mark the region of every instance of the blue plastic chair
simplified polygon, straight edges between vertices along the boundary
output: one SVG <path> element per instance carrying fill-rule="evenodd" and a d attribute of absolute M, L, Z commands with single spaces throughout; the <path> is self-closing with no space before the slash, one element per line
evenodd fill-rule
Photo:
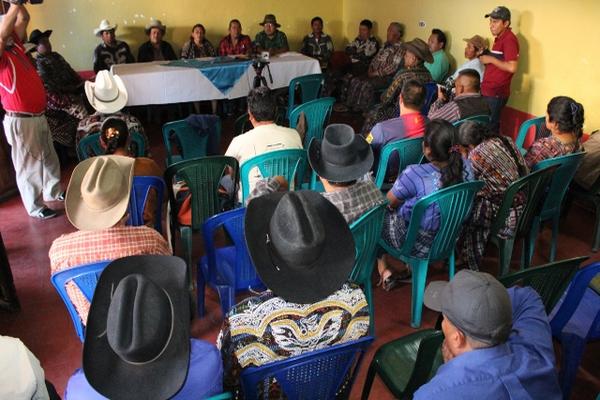
<path fill-rule="evenodd" d="M 313 351 L 279 361 L 272 362 L 259 367 L 246 367 L 241 374 L 241 381 L 244 398 L 248 400 L 254 400 L 259 398 L 259 392 L 275 378 L 286 399 L 315 399 L 324 400 L 340 398 L 347 398 L 365 352 L 375 338 L 368 336 L 357 340 Z M 345 396 L 335 396 L 343 388 Z M 264 397 L 268 398 L 268 386 Z"/>
<path fill-rule="evenodd" d="M 296 129 L 301 112 L 305 114 L 307 128 L 304 140 L 304 148 L 307 149 L 310 142 L 313 138 L 320 140 L 322 140 L 325 127 L 328 124 L 335 98 L 331 97 L 327 97 L 309 101 L 297 106 L 291 111 L 289 116 L 290 128 Z"/>
<path fill-rule="evenodd" d="M 456 127 L 458 127 L 467 121 L 472 121 L 483 124 L 487 125 L 490 121 L 490 116 L 488 115 L 476 115 L 468 117 L 467 117 L 460 120 L 454 122 L 453 125 Z"/>
<path fill-rule="evenodd" d="M 382 149 L 379 158 L 379 162 L 375 177 L 375 185 L 380 189 L 384 190 L 384 183 L 386 176 L 389 161 L 392 156 L 392 154 L 397 153 L 399 160 L 398 171 L 402 171 L 409 165 L 414 164 L 418 164 L 423 156 L 423 152 L 422 148 L 423 138 L 419 137 L 420 138 L 415 138 L 398 140 L 387 143 Z"/>
<path fill-rule="evenodd" d="M 133 180 L 128 209 L 129 217 L 127 224 L 131 226 L 140 226 L 145 225 L 144 216 L 144 212 L 150 191 L 153 189 L 156 193 L 156 209 L 154 213 L 155 218 L 154 223 L 154 229 L 162 234 L 162 215 L 163 201 L 166 187 L 163 179 L 155 176 L 134 176 Z"/>
<path fill-rule="evenodd" d="M 77 153 L 79 161 L 82 161 L 90 157 L 104 155 L 105 151 L 100 144 L 100 133 L 92 133 L 81 139 L 78 144 L 77 149 Z M 135 157 L 144 157 L 146 154 L 145 142 L 143 136 L 137 132 L 130 132 L 129 139 L 131 143 L 136 145 L 132 146 L 136 149 Z"/>
<path fill-rule="evenodd" d="M 303 76 L 297 77 L 291 80 L 288 89 L 288 105 L 286 115 L 286 117 L 291 120 L 290 115 L 291 111 L 299 104 L 295 104 L 295 97 L 296 91 L 299 87 L 300 92 L 301 104 L 303 104 L 307 102 L 318 98 L 322 90 L 324 83 L 324 78 L 322 74 L 310 74 Z"/>
<path fill-rule="evenodd" d="M 424 84 L 425 89 L 426 91 L 426 95 L 424 103 L 421 109 L 421 114 L 427 116 L 431 105 L 437 98 L 437 91 L 438 87 L 436 82 L 430 82 Z"/>
<path fill-rule="evenodd" d="M 202 226 L 202 230 L 206 255 L 202 257 L 198 264 L 197 283 L 198 309 L 200 317 L 204 315 L 204 303 L 205 285 L 209 284 L 218 292 L 224 317 L 235 303 L 235 294 L 250 289 L 264 290 L 265 286 L 260 279 L 249 256 L 244 233 L 244 224 L 245 208 L 239 208 L 218 214 L 206 220 Z M 215 232 L 222 226 L 234 245 L 219 248 L 215 248 Z"/>
<path fill-rule="evenodd" d="M 524 144 L 527 137 L 532 127 L 534 128 L 532 131 L 537 139 L 539 135 L 541 130 L 545 123 L 545 117 L 535 117 L 537 118 L 530 119 L 523 122 L 520 127 L 516 138 L 515 143 L 517 147 L 523 155 L 527 153 L 527 149 L 524 148 Z"/>
<path fill-rule="evenodd" d="M 85 338 L 85 326 L 67 293 L 66 289 L 66 285 L 69 281 L 75 283 L 87 300 L 91 303 L 98 280 L 102 272 L 111 261 L 103 261 L 84 265 L 71 268 L 52 274 L 51 278 L 51 282 L 65 304 L 73 323 L 78 337 L 83 342 Z"/>
<path fill-rule="evenodd" d="M 289 189 L 294 190 L 301 187 L 307 163 L 307 154 L 305 149 L 285 149 L 273 151 L 256 156 L 244 162 L 241 166 L 241 172 L 242 204 L 246 204 L 250 191 L 249 175 L 254 168 L 258 168 L 262 177 L 267 178 L 278 176 L 284 176 L 289 185 Z"/>
<path fill-rule="evenodd" d="M 167 167 L 176 162 L 207 156 L 209 152 L 209 135 L 200 135 L 195 128 L 191 126 L 184 120 L 179 120 L 164 124 L 162 128 L 163 137 L 163 141 L 165 145 L 167 157 Z M 221 127 L 220 118 L 217 123 L 216 136 L 212 139 L 213 143 L 220 143 Z M 174 154 L 173 142 L 175 142 L 182 154 Z"/>
<path fill-rule="evenodd" d="M 596 262 L 579 270 L 573 279 L 564 297 L 550 316 L 550 324 L 554 338 L 561 342 L 562 350 L 562 358 L 559 380 L 564 398 L 568 400 L 581 359 L 587 342 L 600 339 L 600 296 L 588 286 L 591 280 L 600 273 L 600 262 Z"/>
<path fill-rule="evenodd" d="M 411 325 L 414 329 L 420 327 L 424 292 L 427 274 L 428 266 L 431 261 L 449 259 L 449 277 L 453 278 L 455 270 L 455 259 L 454 252 L 456 244 L 463 222 L 468 218 L 475 195 L 484 185 L 480 180 L 458 184 L 442 189 L 420 199 L 414 205 L 405 241 L 401 249 L 396 249 L 380 238 L 380 246 L 393 257 L 409 264 L 412 270 L 412 289 L 411 308 L 412 312 Z M 420 227 L 421 221 L 427 208 L 433 204 L 437 205 L 440 215 L 440 225 L 434 239 L 429 253 L 426 258 L 418 258 L 411 255 Z"/>
<path fill-rule="evenodd" d="M 374 305 L 373 301 L 371 277 L 377 254 L 378 242 L 381 237 L 385 209 L 385 205 L 381 205 L 371 209 L 350 225 L 350 229 L 354 238 L 356 253 L 356 259 L 354 267 L 350 276 L 350 280 L 359 284 L 363 289 L 369 306 L 370 326 L 370 333 L 374 335 L 375 331 Z"/>
<path fill-rule="evenodd" d="M 567 190 L 585 154 L 584 152 L 576 153 L 554 158 L 544 160 L 539 162 L 534 166 L 533 171 L 554 166 L 558 166 L 554 173 L 541 210 L 540 214 L 534 218 L 529 236 L 529 262 L 531 262 L 535 248 L 535 243 L 539 233 L 541 224 L 549 220 L 551 221 L 552 233 L 550 255 L 549 261 L 554 261 L 556 257 L 556 252 L 560 217 L 563 203 Z"/>

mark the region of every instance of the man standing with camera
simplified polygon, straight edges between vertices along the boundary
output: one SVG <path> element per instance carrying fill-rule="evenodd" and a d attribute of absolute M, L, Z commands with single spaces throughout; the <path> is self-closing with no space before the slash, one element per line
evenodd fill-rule
<path fill-rule="evenodd" d="M 60 168 L 58 158 L 54 149 L 45 115 L 46 95 L 44 87 L 35 67 L 25 53 L 23 43 L 26 37 L 26 30 L 30 17 L 21 0 L 11 0 L 11 4 L 0 24 L 0 100 L 6 113 L 3 122 L 6 138 L 11 147 L 11 154 L 16 174 L 17 184 L 26 210 L 30 216 L 41 219 L 47 219 L 57 216 L 55 211 L 46 207 L 43 201 L 44 196 L 50 200 L 65 200 L 60 185 Z"/>

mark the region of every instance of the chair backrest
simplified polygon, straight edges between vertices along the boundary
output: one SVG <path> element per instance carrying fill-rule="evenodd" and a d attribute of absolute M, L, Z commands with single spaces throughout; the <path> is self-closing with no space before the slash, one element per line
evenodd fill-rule
<path fill-rule="evenodd" d="M 218 191 L 220 180 L 226 169 L 230 168 L 233 183 L 237 186 L 239 178 L 239 166 L 236 158 L 225 156 L 209 156 L 194 159 L 181 161 L 168 167 L 165 173 L 165 178 L 171 209 L 171 221 L 177 221 L 178 208 L 173 187 L 173 178 L 182 179 L 187 185 L 191 194 L 192 226 L 194 230 L 200 229 L 205 220 L 221 211 L 221 201 Z"/>
<path fill-rule="evenodd" d="M 350 225 L 350 228 L 355 242 L 356 256 L 355 264 L 350 277 L 351 280 L 360 283 L 370 284 L 371 275 L 376 256 L 378 242 L 381 236 L 385 209 L 385 205 L 381 205 L 373 208 L 364 214 Z"/>
<path fill-rule="evenodd" d="M 184 120 L 179 120 L 164 124 L 162 128 L 163 138 L 167 155 L 167 166 L 170 166 L 174 162 L 196 158 L 203 157 L 208 154 L 209 134 L 200 135 L 197 130 L 191 126 Z M 221 121 L 217 118 L 216 135 L 212 140 L 216 143 L 220 143 L 221 125 Z M 173 154 L 173 141 L 177 144 L 181 153 L 179 156 Z"/>
<path fill-rule="evenodd" d="M 241 176 L 242 202 L 244 205 L 250 193 L 249 186 L 249 176 L 252 169 L 257 168 L 263 178 L 267 178 L 282 175 L 289 184 L 290 190 L 294 190 L 303 182 L 303 178 L 307 163 L 307 157 L 306 150 L 302 149 L 285 149 L 283 150 L 278 150 L 258 155 L 244 162 L 241 166 Z"/>
<path fill-rule="evenodd" d="M 375 183 L 378 188 L 381 189 L 385 180 L 387 170 L 389 161 L 393 153 L 397 153 L 399 158 L 398 171 L 402 171 L 409 165 L 419 163 L 423 155 L 422 147 L 423 137 L 418 138 L 404 139 L 390 142 L 385 145 L 381 151 L 379 158 L 379 162 L 375 178 Z"/>
<path fill-rule="evenodd" d="M 245 113 L 240 116 L 234 121 L 234 128 L 233 137 L 238 136 L 242 134 L 251 129 L 252 129 L 252 125 L 249 120 L 249 116 L 248 113 Z"/>
<path fill-rule="evenodd" d="M 444 339 L 442 330 L 428 329 L 426 335 L 421 339 L 414 364 L 414 368 L 407 384 L 403 392 L 405 398 L 412 398 L 412 396 L 419 388 L 430 380 L 435 374 L 440 365 L 444 363 L 441 352 L 441 345 Z"/>
<path fill-rule="evenodd" d="M 309 101 L 295 107 L 290 113 L 289 117 L 290 127 L 294 129 L 297 127 L 299 117 L 302 112 L 305 114 L 307 128 L 303 143 L 304 143 L 304 148 L 308 148 L 308 145 L 313 138 L 320 140 L 323 138 L 324 130 L 329 121 L 335 98 L 331 97 L 327 97 Z"/>
<path fill-rule="evenodd" d="M 318 399 L 323 400 L 334 399 L 344 383 L 348 395 L 354 379 L 365 351 L 375 338 L 368 336 L 358 340 L 310 352 L 282 360 L 266 364 L 262 366 L 245 368 L 241 374 L 241 381 L 245 399 L 258 399 L 258 391 L 259 385 L 267 384 L 275 378 L 286 398 L 291 399 Z"/>
<path fill-rule="evenodd" d="M 133 179 L 128 211 L 129 215 L 128 225 L 133 226 L 140 226 L 145 224 L 144 217 L 144 212 L 148 199 L 149 194 L 153 188 L 156 194 L 156 208 L 153 212 L 154 216 L 154 229 L 162 234 L 162 215 L 163 201 L 165 193 L 165 183 L 162 178 L 154 176 L 134 176 Z"/>
<path fill-rule="evenodd" d="M 506 288 L 516 285 L 523 286 L 531 286 L 540 296 L 548 314 L 550 313 L 564 292 L 582 262 L 588 259 L 588 257 L 578 257 L 570 259 L 558 261 L 540 266 L 527 269 L 500 277 L 499 280 Z"/>
<path fill-rule="evenodd" d="M 488 115 L 475 115 L 473 116 L 467 117 L 460 120 L 454 122 L 453 125 L 456 127 L 458 127 L 467 121 L 472 121 L 487 125 L 490 121 L 490 116 Z"/>
<path fill-rule="evenodd" d="M 430 83 L 425 83 L 424 86 L 426 91 L 426 95 L 424 103 L 421 109 L 421 114 L 427 116 L 428 113 L 431 105 L 435 100 L 437 97 L 437 83 L 435 82 L 428 82 Z"/>
<path fill-rule="evenodd" d="M 545 117 L 535 117 L 537 118 L 530 119 L 523 122 L 520 127 L 515 141 L 516 146 L 520 149 L 522 153 L 526 151 L 524 147 L 527 138 L 531 128 L 534 127 L 532 131 L 536 138 L 539 134 L 539 131 L 545 123 Z"/>
<path fill-rule="evenodd" d="M 318 98 L 324 85 L 324 78 L 322 74 L 310 74 L 303 76 L 297 77 L 291 80 L 288 89 L 288 117 L 296 105 L 295 100 L 296 89 L 299 87 L 300 91 L 301 104 Z"/>
<path fill-rule="evenodd" d="M 90 157 L 104 155 L 105 151 L 100 144 L 100 133 L 96 132 L 88 135 L 80 140 L 77 147 L 77 153 L 79 161 L 82 161 Z M 138 132 L 130 132 L 130 146 L 136 149 L 135 157 L 143 157 L 146 153 L 144 137 Z"/>
<path fill-rule="evenodd" d="M 83 265 L 63 270 L 52 274 L 51 278 L 51 282 L 59 294 L 65 305 L 69 313 L 75 328 L 76 333 L 83 343 L 85 336 L 85 326 L 70 298 L 67 293 L 66 286 L 68 282 L 73 282 L 83 294 L 87 301 L 91 303 L 98 280 L 103 270 L 111 261 L 100 261 L 100 262 Z"/>

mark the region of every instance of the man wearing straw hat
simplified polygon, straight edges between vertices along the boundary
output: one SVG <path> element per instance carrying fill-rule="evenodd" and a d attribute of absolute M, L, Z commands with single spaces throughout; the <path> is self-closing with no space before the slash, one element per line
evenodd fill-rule
<path fill-rule="evenodd" d="M 96 73 L 101 70 L 108 70 L 113 64 L 131 63 L 136 62 L 127 43 L 125 42 L 116 40 L 115 32 L 118 26 L 117 24 L 112 24 L 106 19 L 102 19 L 98 28 L 94 29 L 94 35 L 102 38 L 102 43 L 99 44 L 94 51 L 94 59 L 93 68 Z"/>
<path fill-rule="evenodd" d="M 166 32 L 166 26 L 159 20 L 152 20 L 145 28 L 146 35 L 149 37 L 149 40 L 140 46 L 138 53 L 138 62 L 144 62 L 168 60 L 176 60 L 177 57 L 171 45 L 162 39 Z"/>
<path fill-rule="evenodd" d="M 289 51 L 289 47 L 286 34 L 278 29 L 281 25 L 277 21 L 275 15 L 271 14 L 267 14 L 259 25 L 263 26 L 263 31 L 256 34 L 255 42 L 258 52 L 264 51 L 268 51 L 271 56 Z"/>

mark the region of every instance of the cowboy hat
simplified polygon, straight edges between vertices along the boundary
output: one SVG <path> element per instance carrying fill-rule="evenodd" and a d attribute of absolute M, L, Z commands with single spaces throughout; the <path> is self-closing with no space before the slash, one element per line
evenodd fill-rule
<path fill-rule="evenodd" d="M 429 63 L 433 63 L 433 57 L 427 43 L 420 38 L 416 38 L 411 41 L 403 43 L 402 46 L 406 51 L 409 51 L 422 60 Z"/>
<path fill-rule="evenodd" d="M 39 44 L 39 40 L 43 37 L 47 37 L 49 38 L 52 32 L 52 30 L 47 30 L 43 32 L 38 29 L 34 29 L 30 34 L 30 36 L 28 42 L 37 45 Z"/>
<path fill-rule="evenodd" d="M 269 23 L 275 25 L 278 29 L 281 25 L 278 23 L 277 23 L 275 15 L 271 14 L 266 14 L 262 22 L 259 23 L 259 25 L 264 26 L 264 25 Z"/>
<path fill-rule="evenodd" d="M 97 36 L 101 36 L 101 33 L 105 31 L 116 30 L 118 26 L 117 24 L 111 24 L 107 19 L 103 19 L 100 23 L 99 27 L 94 29 L 94 35 Z"/>
<path fill-rule="evenodd" d="M 347 182 L 360 178 L 371 169 L 373 162 L 373 153 L 371 147 L 361 135 L 356 135 L 352 127 L 345 124 L 331 124 L 325 129 L 324 136 L 322 141 L 316 140 L 311 140 L 308 151 L 308 159 L 312 169 L 320 176 L 329 181 L 338 182 Z"/>
<path fill-rule="evenodd" d="M 85 92 L 88 100 L 92 107 L 101 113 L 106 114 L 111 114 L 120 111 L 126 105 L 128 98 L 128 94 L 122 79 L 118 76 L 107 70 L 100 70 L 96 76 L 95 82 L 85 81 Z"/>
<path fill-rule="evenodd" d="M 245 219 L 245 237 L 250 256 L 260 277 L 267 287 L 277 295 L 287 301 L 302 304 L 309 304 L 322 300 L 337 291 L 349 277 L 355 261 L 355 247 L 352 234 L 343 216 L 333 204 L 315 191 L 294 191 L 286 193 L 277 192 L 255 198 L 248 204 Z"/>
<path fill-rule="evenodd" d="M 166 26 L 162 24 L 163 23 L 159 20 L 151 20 L 150 23 L 145 26 L 145 32 L 147 36 L 150 32 L 152 28 L 157 28 L 162 31 L 163 35 L 165 34 L 166 30 Z"/>
<path fill-rule="evenodd" d="M 122 219 L 126 212 L 128 206 L 132 182 L 133 170 L 135 159 L 131 157 L 112 155 L 89 158 L 78 164 L 73 171 L 66 193 L 65 204 L 65 211 L 70 222 L 80 230 L 97 230 L 109 228 L 113 226 Z"/>
<path fill-rule="evenodd" d="M 185 382 L 189 366 L 190 344 L 189 293 L 187 289 L 187 266 L 181 258 L 171 256 L 147 255 L 126 257 L 111 262 L 102 273 L 96 287 L 87 322 L 83 353 L 83 368 L 86 379 L 94 389 L 104 396 L 111 399 L 168 399 L 178 392 Z"/>
<path fill-rule="evenodd" d="M 464 38 L 463 41 L 470 43 L 476 48 L 479 50 L 482 50 L 487 49 L 488 45 L 485 39 L 479 35 L 474 35 L 473 37 L 469 38 Z"/>

